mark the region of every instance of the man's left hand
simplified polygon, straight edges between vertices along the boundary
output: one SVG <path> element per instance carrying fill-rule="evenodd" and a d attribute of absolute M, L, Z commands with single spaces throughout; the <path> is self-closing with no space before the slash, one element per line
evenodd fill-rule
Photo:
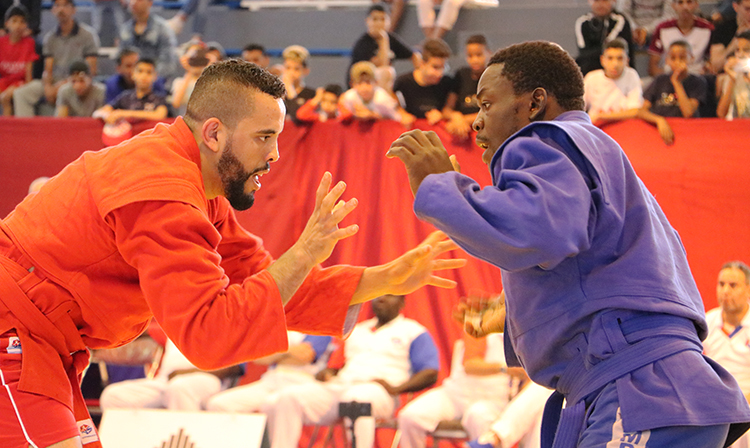
<path fill-rule="evenodd" d="M 411 190 L 415 195 L 424 178 L 431 174 L 453 171 L 454 169 L 448 154 L 436 133 L 432 131 L 425 132 L 416 128 L 403 134 L 392 143 L 386 155 L 388 158 L 398 157 L 405 165 L 409 179 Z"/>

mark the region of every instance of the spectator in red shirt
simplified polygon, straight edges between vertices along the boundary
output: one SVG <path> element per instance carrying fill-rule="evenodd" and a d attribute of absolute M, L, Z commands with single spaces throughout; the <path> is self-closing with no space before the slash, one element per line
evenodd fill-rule
<path fill-rule="evenodd" d="M 13 92 L 15 88 L 31 80 L 33 62 L 39 58 L 35 50 L 35 41 L 27 35 L 28 12 L 25 7 L 19 4 L 11 7 L 6 11 L 4 22 L 7 33 L 0 38 L 0 99 L 4 116 L 13 116 L 12 102 Z"/>

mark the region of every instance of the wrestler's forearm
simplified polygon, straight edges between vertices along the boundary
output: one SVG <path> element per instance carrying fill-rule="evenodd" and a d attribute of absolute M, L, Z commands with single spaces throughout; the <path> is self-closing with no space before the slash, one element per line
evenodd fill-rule
<path fill-rule="evenodd" d="M 312 259 L 307 252 L 296 244 L 280 257 L 267 269 L 273 278 L 277 286 L 284 305 L 286 305 L 294 294 L 302 284 L 305 279 L 315 265 Z"/>
<path fill-rule="evenodd" d="M 366 302 L 380 296 L 388 293 L 387 288 L 388 277 L 386 265 L 379 265 L 364 269 L 361 279 L 350 302 L 352 305 Z"/>

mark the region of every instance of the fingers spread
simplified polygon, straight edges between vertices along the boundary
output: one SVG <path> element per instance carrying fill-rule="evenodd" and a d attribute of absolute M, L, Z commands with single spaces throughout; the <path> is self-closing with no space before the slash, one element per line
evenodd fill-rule
<path fill-rule="evenodd" d="M 316 192 L 316 196 L 315 207 L 316 209 L 320 207 L 330 187 L 332 180 L 332 176 L 330 172 L 325 172 L 322 178 L 318 188 Z"/>
<path fill-rule="evenodd" d="M 467 259 L 437 259 L 433 261 L 433 270 L 457 269 L 462 267 L 467 264 Z"/>
<path fill-rule="evenodd" d="M 434 286 L 447 289 L 451 289 L 457 287 L 457 282 L 447 279 L 433 275 L 429 278 L 428 284 Z"/>
<path fill-rule="evenodd" d="M 340 200 L 332 212 L 332 217 L 335 223 L 339 223 L 342 220 L 357 207 L 358 201 L 355 197 L 346 202 Z"/>
<path fill-rule="evenodd" d="M 322 212 L 328 213 L 332 212 L 334 206 L 346 189 L 346 182 L 340 181 L 326 194 L 321 204 L 320 208 Z"/>

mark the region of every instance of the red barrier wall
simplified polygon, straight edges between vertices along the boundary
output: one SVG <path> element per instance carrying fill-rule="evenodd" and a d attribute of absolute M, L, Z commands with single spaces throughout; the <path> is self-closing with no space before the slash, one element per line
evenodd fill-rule
<path fill-rule="evenodd" d="M 240 214 L 240 220 L 250 231 L 263 237 L 268 248 L 276 257 L 290 246 L 303 227 L 312 209 L 315 189 L 324 171 L 330 170 L 336 179 L 348 182 L 346 198 L 357 197 L 361 204 L 344 223 L 359 223 L 361 233 L 338 245 L 329 261 L 369 265 L 389 260 L 418 243 L 431 229 L 416 219 L 412 210 L 412 199 L 402 164 L 384 158 L 388 145 L 405 130 L 394 121 L 371 124 L 351 124 L 321 123 L 302 128 L 288 124 L 280 139 L 281 158 L 264 178 L 253 209 Z M 750 122 L 703 119 L 699 120 L 670 120 L 678 139 L 673 147 L 664 145 L 653 127 L 639 121 L 616 123 L 605 128 L 624 148 L 639 175 L 654 194 L 684 241 L 691 267 L 708 309 L 716 306 L 714 287 L 717 270 L 724 261 L 735 259 L 750 261 L 750 192 L 748 170 L 750 166 Z M 53 175 L 83 151 L 101 149 L 101 123 L 92 119 L 61 120 L 37 118 L 33 119 L 0 119 L 0 216 L 6 215 L 24 196 L 29 183 L 38 176 Z M 427 288 L 413 295 L 407 302 L 406 314 L 420 321 L 433 332 L 442 354 L 443 370 L 447 370 L 452 343 L 460 335 L 460 328 L 450 320 L 450 310 L 461 296 L 474 289 L 497 291 L 501 288 L 499 270 L 473 259 L 468 267 L 449 275 L 460 283 L 456 292 Z M 470 142 L 453 142 L 442 129 L 436 129 L 450 151 L 458 156 L 463 172 L 486 184 L 490 180 L 487 168 L 480 160 L 481 151 Z"/>

